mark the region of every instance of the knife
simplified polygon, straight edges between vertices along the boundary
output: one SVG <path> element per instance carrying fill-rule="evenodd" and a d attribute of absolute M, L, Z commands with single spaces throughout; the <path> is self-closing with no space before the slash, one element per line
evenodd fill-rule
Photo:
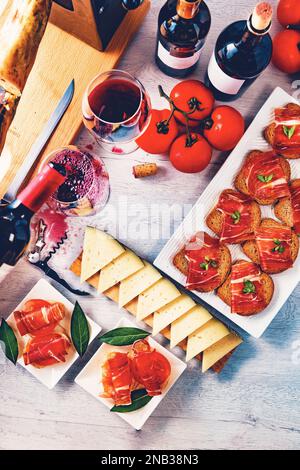
<path fill-rule="evenodd" d="M 66 90 L 57 107 L 53 113 L 39 136 L 34 143 L 26 157 L 16 176 L 3 197 L 1 203 L 4 204 L 15 200 L 19 190 L 24 180 L 32 168 L 36 160 L 39 156 L 42 150 L 60 121 L 70 104 L 74 95 L 75 83 L 73 79 Z"/>

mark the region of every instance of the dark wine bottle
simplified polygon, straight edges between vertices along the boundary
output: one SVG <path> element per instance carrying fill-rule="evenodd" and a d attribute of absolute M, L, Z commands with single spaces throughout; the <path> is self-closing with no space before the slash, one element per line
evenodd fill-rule
<path fill-rule="evenodd" d="M 7 266 L 14 266 L 18 261 L 24 252 L 30 240 L 30 221 L 33 216 L 42 206 L 45 202 L 58 188 L 65 180 L 66 173 L 64 167 L 55 163 L 50 162 L 39 175 L 34 178 L 23 191 L 21 191 L 16 200 L 9 204 L 0 206 L 0 282 L 8 271 Z"/>
<path fill-rule="evenodd" d="M 168 0 L 159 13 L 156 55 L 156 62 L 159 68 L 166 74 L 173 77 L 184 77 L 193 72 L 196 67 L 209 30 L 211 25 L 211 18 L 209 9 L 204 1 L 200 0 Z"/>
<path fill-rule="evenodd" d="M 213 91 L 215 98 L 221 101 L 230 101 L 235 99 L 242 95 L 249 86 L 254 82 L 270 63 L 272 55 L 272 40 L 269 34 L 272 18 L 272 8 L 269 3 L 263 2 L 256 5 L 253 13 L 248 21 L 238 21 L 233 23 L 223 30 L 217 40 L 215 48 L 208 66 L 205 82 L 208 87 Z"/>

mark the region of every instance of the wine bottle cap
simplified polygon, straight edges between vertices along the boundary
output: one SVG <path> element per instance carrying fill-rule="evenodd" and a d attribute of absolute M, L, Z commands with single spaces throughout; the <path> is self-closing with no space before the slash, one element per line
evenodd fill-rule
<path fill-rule="evenodd" d="M 193 18 L 196 14 L 198 10 L 200 4 L 202 0 L 178 0 L 177 5 L 177 13 L 180 17 L 185 19 L 189 19 Z"/>
<path fill-rule="evenodd" d="M 21 192 L 17 197 L 18 201 L 19 201 L 30 210 L 33 212 L 37 212 L 51 195 L 57 190 L 59 186 L 63 184 L 66 178 L 66 174 L 65 169 L 58 165 L 61 168 L 56 168 L 52 162 L 48 163 L 40 173 L 30 181 L 28 185 Z"/>
<path fill-rule="evenodd" d="M 251 19 L 251 25 L 255 32 L 258 32 L 267 30 L 270 26 L 272 19 L 273 9 L 270 3 L 266 2 L 260 2 L 262 3 L 258 3 L 254 9 Z"/>

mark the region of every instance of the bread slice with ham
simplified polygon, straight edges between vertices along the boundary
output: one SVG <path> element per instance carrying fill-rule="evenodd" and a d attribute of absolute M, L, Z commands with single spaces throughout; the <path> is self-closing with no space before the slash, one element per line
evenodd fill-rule
<path fill-rule="evenodd" d="M 289 196 L 290 193 L 288 184 L 291 177 L 291 169 L 288 161 L 284 158 L 277 155 L 274 151 L 268 152 L 262 152 L 258 150 L 254 150 L 248 154 L 245 161 L 234 182 L 235 188 L 244 194 L 252 197 L 259 205 L 269 205 L 274 203 L 281 198 Z"/>
<path fill-rule="evenodd" d="M 200 232 L 206 237 L 206 241 L 211 241 L 217 244 L 217 253 L 214 260 L 216 264 L 212 266 L 211 254 L 208 258 L 209 251 L 206 252 L 204 247 L 197 255 L 196 265 L 198 266 L 199 271 L 199 275 L 201 270 L 207 272 L 214 270 L 214 272 L 212 276 L 206 280 L 197 282 L 201 276 L 197 276 L 197 273 L 194 273 L 194 285 L 188 285 L 189 275 L 191 268 L 191 263 L 187 254 L 187 250 L 188 244 L 175 255 L 173 259 L 173 263 L 176 268 L 187 277 L 186 288 L 192 290 L 196 290 L 200 292 L 211 292 L 218 288 L 225 280 L 229 273 L 231 265 L 231 255 L 229 250 L 226 245 L 222 243 L 216 238 L 210 237 L 206 232 Z M 192 244 L 194 239 L 192 238 Z"/>
<path fill-rule="evenodd" d="M 28 77 L 33 66 L 40 43 L 44 33 L 48 20 L 52 3 L 52 0 L 14 0 L 12 4 L 6 20 L 0 32 L 0 85 L 7 91 L 17 96 L 23 91 Z"/>
<path fill-rule="evenodd" d="M 274 149 L 276 153 L 289 159 L 296 159 L 300 158 L 300 106 L 295 103 L 289 103 L 284 107 L 275 109 L 275 119 L 264 131 L 264 136 L 267 141 Z"/>
<path fill-rule="evenodd" d="M 230 274 L 223 284 L 223 285 L 218 288 L 217 294 L 225 303 L 231 307 L 232 313 L 244 316 L 250 316 L 258 314 L 267 308 L 271 301 L 274 293 L 274 283 L 271 277 L 267 274 L 261 271 L 258 265 L 244 260 L 239 260 L 232 265 L 232 269 Z"/>
<path fill-rule="evenodd" d="M 299 249 L 299 241 L 297 235 L 287 225 L 283 225 L 275 220 L 268 218 L 262 220 L 262 222 L 256 233 L 256 240 L 249 240 L 242 245 L 242 248 L 245 254 L 255 263 L 259 264 L 264 272 L 271 274 L 276 274 L 284 271 L 292 267 L 298 255 Z"/>
<path fill-rule="evenodd" d="M 206 224 L 214 233 L 220 237 L 220 241 L 226 244 L 239 244 L 254 237 L 254 229 L 259 226 L 261 221 L 261 213 L 259 205 L 248 196 L 232 189 L 226 189 L 221 194 L 217 204 L 209 214 L 206 219 Z"/>
<path fill-rule="evenodd" d="M 290 186 L 290 196 L 280 199 L 276 204 L 274 208 L 274 212 L 277 218 L 281 221 L 286 225 L 293 228 L 296 234 L 300 237 L 300 179 L 296 179 L 291 181 Z"/>

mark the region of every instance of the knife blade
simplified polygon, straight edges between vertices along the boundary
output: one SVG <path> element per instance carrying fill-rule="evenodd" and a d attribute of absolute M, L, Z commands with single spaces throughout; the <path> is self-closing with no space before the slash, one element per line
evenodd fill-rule
<path fill-rule="evenodd" d="M 32 168 L 36 160 L 50 137 L 68 108 L 74 95 L 75 85 L 74 78 L 69 85 L 55 110 L 50 117 L 42 132 L 36 140 L 31 148 L 17 174 L 3 197 L 1 203 L 5 203 L 13 201 L 16 197 L 21 186 L 24 180 Z"/>

